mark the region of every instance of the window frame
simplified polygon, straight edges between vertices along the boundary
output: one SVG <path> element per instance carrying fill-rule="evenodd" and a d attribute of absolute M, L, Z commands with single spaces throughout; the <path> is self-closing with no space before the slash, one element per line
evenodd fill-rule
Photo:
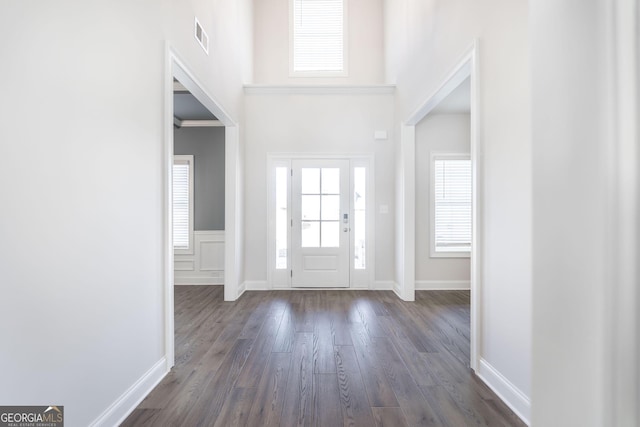
<path fill-rule="evenodd" d="M 294 0 L 289 0 L 289 77 L 318 78 L 347 77 L 348 75 L 348 36 L 349 32 L 348 17 L 348 0 L 342 0 L 343 4 L 343 69 L 339 71 L 323 71 L 319 70 L 311 71 L 298 71 L 294 69 Z"/>
<path fill-rule="evenodd" d="M 473 230 L 472 228 L 469 250 L 437 251 L 435 238 L 436 232 L 435 227 L 436 223 L 435 212 L 436 205 L 435 196 L 435 161 L 440 160 L 468 160 L 471 168 L 471 188 L 472 193 L 470 203 L 471 210 L 473 207 L 473 165 L 471 161 L 470 153 L 448 152 L 431 152 L 429 165 L 430 171 L 430 183 L 429 181 L 430 192 L 430 258 L 470 258 L 473 245 Z M 470 218 L 470 224 L 473 229 L 473 212 Z"/>
<path fill-rule="evenodd" d="M 175 162 L 186 162 L 189 166 L 189 232 L 188 239 L 189 243 L 187 248 L 175 248 L 175 241 L 172 236 L 174 255 L 194 255 L 194 155 L 173 155 L 172 172 L 172 219 L 173 217 L 173 168 L 177 163 Z M 173 232 L 173 218 L 172 220 L 172 234 Z"/>

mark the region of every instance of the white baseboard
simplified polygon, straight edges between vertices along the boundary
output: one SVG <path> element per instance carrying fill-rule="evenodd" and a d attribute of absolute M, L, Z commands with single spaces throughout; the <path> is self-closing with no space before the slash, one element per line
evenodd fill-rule
<path fill-rule="evenodd" d="M 479 365 L 479 369 L 476 373 L 514 412 L 525 424 L 530 425 L 531 407 L 530 399 L 520 390 L 484 359 L 480 357 Z"/>
<path fill-rule="evenodd" d="M 220 277 L 206 276 L 181 276 L 177 275 L 173 278 L 176 285 L 224 285 L 224 279 L 223 274 L 221 271 Z"/>
<path fill-rule="evenodd" d="M 416 280 L 415 285 L 415 290 L 470 290 L 470 280 Z"/>
<path fill-rule="evenodd" d="M 178 278 L 174 284 L 176 286 L 189 285 L 204 286 L 209 285 L 213 285 L 217 286 L 224 285 L 224 283 L 215 279 L 213 280 L 209 278 Z"/>
<path fill-rule="evenodd" d="M 393 281 L 374 281 L 373 284 L 373 290 L 394 290 L 396 283 Z"/>
<path fill-rule="evenodd" d="M 394 282 L 393 285 L 392 289 L 395 294 L 402 300 L 404 299 L 402 293 L 400 286 L 397 282 Z"/>
<path fill-rule="evenodd" d="M 286 290 L 297 289 L 288 287 L 284 288 L 271 288 L 267 281 L 261 281 L 254 280 L 250 281 L 245 281 L 243 284 L 244 289 L 248 291 L 257 291 L 280 290 Z M 371 288 L 363 287 L 341 288 L 328 288 L 326 289 L 339 290 L 394 290 L 395 282 L 391 281 L 375 281 Z M 307 288 L 318 290 L 323 288 Z"/>
<path fill-rule="evenodd" d="M 246 282 L 242 282 L 238 287 L 237 297 L 236 299 L 240 298 L 245 292 L 247 290 L 246 287 Z"/>
<path fill-rule="evenodd" d="M 271 290 L 268 285 L 267 281 L 244 281 L 243 285 L 247 291 L 264 291 Z"/>
<path fill-rule="evenodd" d="M 90 427 L 113 426 L 117 426 L 121 424 L 141 402 L 157 385 L 168 373 L 166 357 L 164 357 L 157 362 L 121 396 L 90 424 Z"/>

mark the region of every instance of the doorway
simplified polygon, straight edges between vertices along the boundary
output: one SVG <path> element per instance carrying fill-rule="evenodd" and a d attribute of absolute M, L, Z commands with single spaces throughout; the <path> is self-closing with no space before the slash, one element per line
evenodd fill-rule
<path fill-rule="evenodd" d="M 479 368 L 478 350 L 480 333 L 481 308 L 480 301 L 482 282 L 482 231 L 480 225 L 482 221 L 481 203 L 482 199 L 482 174 L 481 141 L 479 136 L 478 119 L 480 115 L 480 107 L 478 87 L 478 42 L 474 41 L 434 93 L 427 98 L 425 102 L 412 113 L 401 127 L 401 146 L 400 179 L 401 187 L 406 195 L 405 202 L 401 207 L 401 217 L 400 250 L 404 250 L 404 261 L 401 266 L 399 276 L 400 293 L 403 299 L 410 301 L 415 300 L 416 279 L 415 245 L 416 217 L 415 196 L 416 182 L 415 163 L 416 125 L 428 115 L 462 84 L 468 81 L 469 87 L 469 118 L 470 140 L 469 154 L 471 179 L 471 214 L 470 273 L 470 368 L 477 372 Z"/>
<path fill-rule="evenodd" d="M 373 159 L 368 156 L 347 157 L 335 156 L 288 156 L 270 155 L 268 171 L 269 194 L 268 201 L 268 289 L 287 288 L 352 288 L 367 289 L 371 287 L 374 261 L 373 169 Z"/>
<path fill-rule="evenodd" d="M 174 83 L 174 158 L 172 187 L 173 215 L 174 271 L 174 285 L 224 285 L 225 195 L 225 126 L 176 79 Z"/>
<path fill-rule="evenodd" d="M 216 118 L 214 126 L 224 127 L 224 259 L 223 263 L 224 281 L 224 301 L 234 301 L 243 293 L 240 285 L 241 271 L 242 236 L 240 225 L 242 216 L 241 173 L 240 145 L 237 124 L 214 97 L 207 92 L 204 85 L 199 81 L 172 47 L 167 45 L 165 69 L 165 127 L 163 168 L 164 184 L 164 252 L 165 348 L 167 369 L 171 369 L 175 362 L 174 311 L 174 256 L 173 221 L 173 178 L 174 156 L 174 127 L 178 124 L 184 127 L 189 125 L 188 121 L 181 120 L 177 123 L 174 114 L 174 84 L 176 80 Z"/>

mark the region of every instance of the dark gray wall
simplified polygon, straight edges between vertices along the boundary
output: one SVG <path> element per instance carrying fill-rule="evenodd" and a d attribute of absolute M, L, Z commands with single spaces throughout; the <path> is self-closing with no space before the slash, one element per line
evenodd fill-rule
<path fill-rule="evenodd" d="M 174 130 L 174 155 L 194 155 L 194 200 L 195 230 L 225 230 L 225 164 L 224 127 L 215 127 L 213 128 L 182 128 Z"/>

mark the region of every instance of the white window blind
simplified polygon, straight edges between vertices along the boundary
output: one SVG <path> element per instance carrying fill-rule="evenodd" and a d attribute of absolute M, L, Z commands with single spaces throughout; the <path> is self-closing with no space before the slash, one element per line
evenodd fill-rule
<path fill-rule="evenodd" d="M 193 212 L 192 207 L 193 203 L 192 196 L 193 175 L 192 168 L 192 156 L 175 156 L 173 167 L 173 235 L 174 249 L 179 250 L 189 250 L 191 246 L 191 235 Z"/>
<path fill-rule="evenodd" d="M 344 71 L 344 9 L 343 0 L 293 0 L 293 72 L 300 72 L 317 71 L 322 72 Z"/>
<path fill-rule="evenodd" d="M 471 245 L 471 206 L 472 198 L 471 175 L 471 162 L 467 159 L 435 159 L 434 160 L 434 236 L 435 252 L 469 252 Z"/>

